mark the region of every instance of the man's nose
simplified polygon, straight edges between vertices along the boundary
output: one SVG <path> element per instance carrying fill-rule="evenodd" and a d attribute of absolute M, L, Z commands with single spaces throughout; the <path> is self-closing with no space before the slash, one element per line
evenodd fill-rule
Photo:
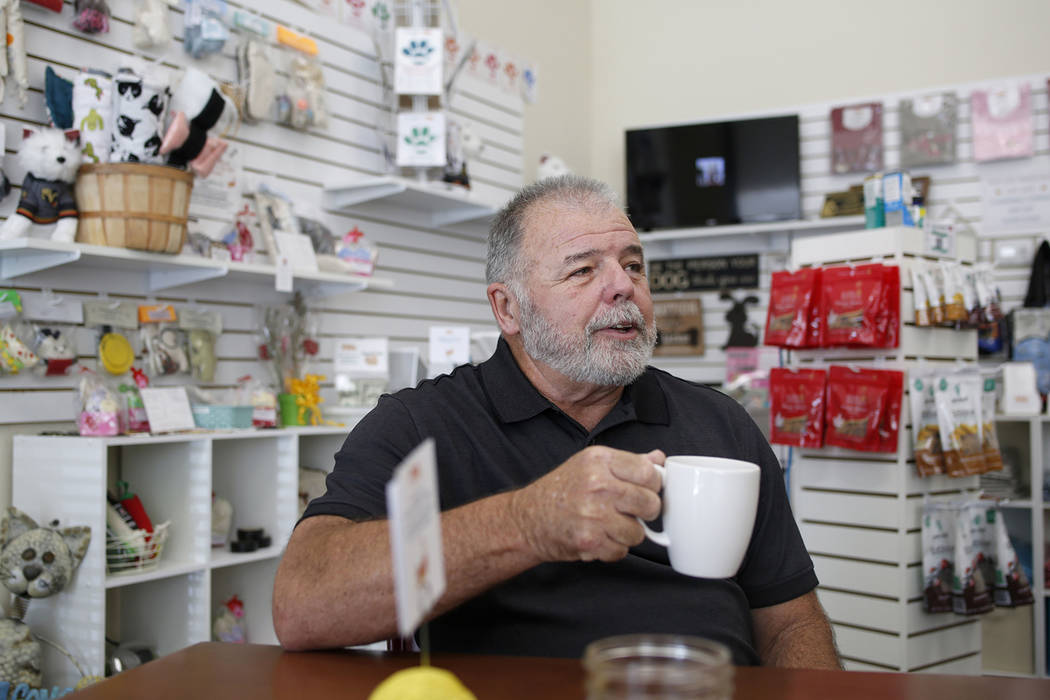
<path fill-rule="evenodd" d="M 605 281 L 605 285 L 603 289 L 603 294 L 605 302 L 613 302 L 633 298 L 635 290 L 634 283 L 628 272 L 618 265 L 613 265 Z"/>

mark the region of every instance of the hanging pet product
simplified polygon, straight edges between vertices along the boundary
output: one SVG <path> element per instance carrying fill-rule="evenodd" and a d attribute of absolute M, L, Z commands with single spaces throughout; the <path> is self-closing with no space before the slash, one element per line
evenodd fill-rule
<path fill-rule="evenodd" d="M 110 10 L 105 0 L 75 0 L 74 6 L 75 18 L 72 25 L 77 29 L 87 34 L 105 33 L 109 31 Z"/>
<path fill-rule="evenodd" d="M 162 47 L 167 45 L 172 38 L 168 17 L 168 0 L 140 0 L 135 12 L 135 23 L 132 33 L 133 42 L 139 48 Z"/>
<path fill-rule="evenodd" d="M 189 373 L 189 361 L 185 341 L 185 334 L 181 332 L 176 324 L 177 317 L 174 308 L 170 305 L 145 305 L 137 307 L 142 331 L 143 348 L 147 364 L 148 373 L 154 377 Z"/>
<path fill-rule="evenodd" d="M 196 59 L 221 51 L 230 33 L 221 20 L 221 16 L 226 8 L 225 3 L 217 0 L 185 0 L 183 49 Z"/>
<path fill-rule="evenodd" d="M 211 78 L 198 69 L 192 67 L 186 70 L 172 100 L 173 115 L 158 152 L 167 156 L 168 164 L 178 167 L 190 167 L 199 177 L 207 177 L 229 145 L 226 141 L 208 133 L 223 119 L 236 119 L 236 109 Z"/>
<path fill-rule="evenodd" d="M 49 64 L 45 69 L 45 86 L 44 91 L 46 106 L 51 125 L 57 129 L 68 130 L 74 127 L 72 104 L 73 83 L 57 74 Z"/>
<path fill-rule="evenodd" d="M 269 55 L 269 50 L 263 42 L 253 39 L 247 39 L 238 44 L 237 56 L 238 79 L 244 94 L 244 107 L 243 112 L 247 121 L 258 121 L 273 118 L 275 92 L 274 83 L 275 71 Z"/>
<path fill-rule="evenodd" d="M 93 163 L 108 162 L 112 137 L 113 111 L 113 81 L 109 73 L 93 70 L 82 71 L 73 83 L 72 100 L 73 124 L 80 132 L 82 154 L 84 163 Z"/>
<path fill-rule="evenodd" d="M 160 163 L 164 160 L 161 156 L 161 136 L 170 96 L 168 88 L 158 77 L 139 74 L 128 68 L 121 68 L 114 79 L 116 92 L 115 101 L 116 119 L 114 125 L 110 155 L 110 161 L 152 163 Z"/>

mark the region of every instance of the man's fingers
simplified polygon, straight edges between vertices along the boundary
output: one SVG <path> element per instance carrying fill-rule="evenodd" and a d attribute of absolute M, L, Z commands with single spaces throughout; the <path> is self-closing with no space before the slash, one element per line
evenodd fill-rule
<path fill-rule="evenodd" d="M 662 511 L 662 502 L 659 496 L 650 489 L 633 485 L 625 485 L 623 491 L 616 500 L 614 505 L 617 511 L 625 515 L 638 517 L 647 521 L 655 519 Z"/>
<path fill-rule="evenodd" d="M 623 515 L 617 515 L 607 523 L 606 533 L 610 541 L 625 549 L 619 558 L 626 555 L 626 549 L 640 544 L 644 539 L 644 530 L 635 517 Z M 610 561 L 608 558 L 603 561 Z"/>
<path fill-rule="evenodd" d="M 610 466 L 611 473 L 621 480 L 644 487 L 654 492 L 659 492 L 662 487 L 662 480 L 657 469 L 653 466 L 654 462 L 662 464 L 663 453 L 657 450 L 646 455 L 624 454 L 622 458 L 613 460 Z M 659 461 L 650 458 L 650 454 L 659 456 Z"/>

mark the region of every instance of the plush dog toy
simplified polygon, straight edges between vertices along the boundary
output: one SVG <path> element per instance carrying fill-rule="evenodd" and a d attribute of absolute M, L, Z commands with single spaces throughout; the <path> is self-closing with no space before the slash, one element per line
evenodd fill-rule
<path fill-rule="evenodd" d="M 229 145 L 226 141 L 208 133 L 219 121 L 225 110 L 232 109 L 214 81 L 200 70 L 190 66 L 185 72 L 183 79 L 175 93 L 172 104 L 173 111 L 171 121 L 164 135 L 159 152 L 168 155 L 168 164 L 179 167 L 189 166 L 199 177 L 207 177 Z"/>
<path fill-rule="evenodd" d="M 70 242 L 74 241 L 77 229 L 78 215 L 74 192 L 74 184 L 81 159 L 79 132 L 74 130 L 64 132 L 58 129 L 45 128 L 41 129 L 24 129 L 19 159 L 26 172 L 17 209 L 0 227 L 0 240 L 27 236 L 31 223 L 44 224 L 57 223 L 51 236 L 52 240 Z"/>
<path fill-rule="evenodd" d="M 30 600 L 50 596 L 62 591 L 83 559 L 90 543 L 91 533 L 89 527 L 69 527 L 58 530 L 56 521 L 49 527 L 40 527 L 32 518 L 10 506 L 0 526 L 0 576 L 4 585 L 15 597 L 15 609 L 12 615 L 0 620 L 0 677 L 13 687 L 22 682 L 33 688 L 41 688 L 41 641 L 51 644 L 72 659 L 64 649 L 35 636 L 23 619 Z"/>

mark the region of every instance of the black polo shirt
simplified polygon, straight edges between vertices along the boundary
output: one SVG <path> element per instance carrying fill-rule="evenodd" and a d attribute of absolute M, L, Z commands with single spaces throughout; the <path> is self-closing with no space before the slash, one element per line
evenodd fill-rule
<path fill-rule="evenodd" d="M 327 480 L 327 494 L 311 502 L 303 517 L 328 514 L 359 520 L 385 516 L 385 485 L 397 464 L 426 437 L 435 437 L 441 508 L 447 510 L 495 493 L 525 486 L 558 466 L 579 450 L 595 444 L 642 453 L 661 448 L 667 455 L 700 454 L 741 459 L 760 464 L 762 475 L 755 529 L 741 569 L 733 579 L 709 580 L 684 576 L 670 569 L 666 549 L 647 540 L 618 562 L 545 563 L 510 579 L 430 622 L 430 640 L 434 651 L 465 651 L 500 654 L 579 657 L 588 641 L 615 634 L 649 632 L 692 634 L 719 640 L 729 647 L 737 664 L 759 664 L 753 641 L 750 609 L 788 601 L 812 590 L 818 582 L 787 502 L 781 468 L 756 425 L 737 402 L 718 392 L 651 367 L 625 391 L 621 400 L 590 433 L 539 393 L 522 373 L 502 338 L 492 358 L 477 366 L 463 365 L 449 374 L 382 398 L 375 409 L 360 421 L 337 454 L 335 468 Z M 715 531 L 696 536 L 718 537 Z"/>

